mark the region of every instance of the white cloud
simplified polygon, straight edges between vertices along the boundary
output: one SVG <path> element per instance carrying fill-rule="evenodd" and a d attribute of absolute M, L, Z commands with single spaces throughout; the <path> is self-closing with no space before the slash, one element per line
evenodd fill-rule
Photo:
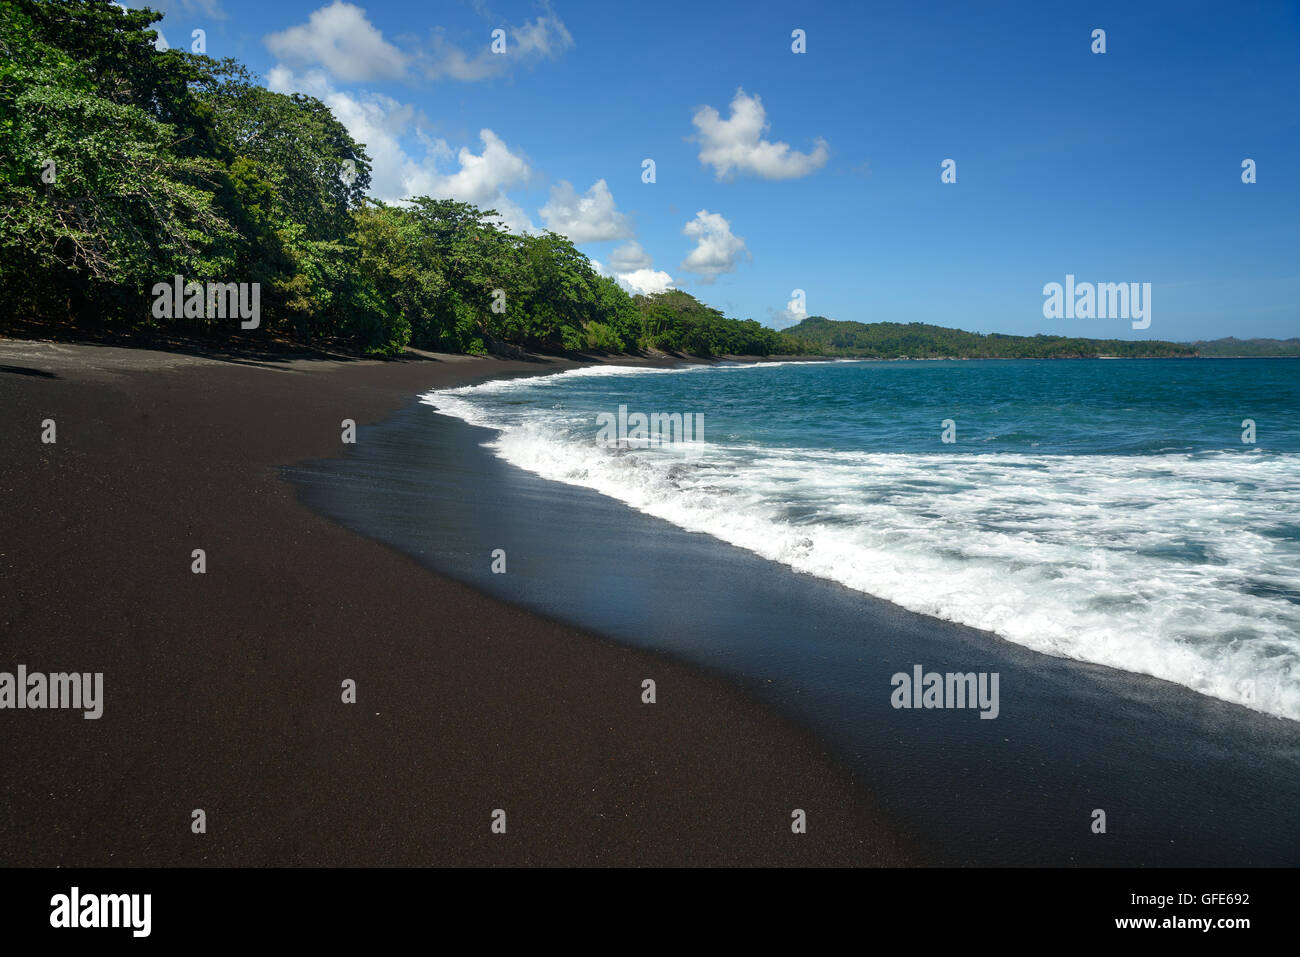
<path fill-rule="evenodd" d="M 534 232 L 535 228 L 521 207 L 505 195 L 506 188 L 527 182 L 532 177 L 532 170 L 524 157 L 511 151 L 504 141 L 491 130 L 484 127 L 480 132 L 483 151 L 476 155 L 467 147 L 461 147 L 455 155 L 459 167 L 455 172 L 444 174 L 436 169 L 436 160 L 450 152 L 444 140 L 432 141 L 425 163 L 418 164 L 408 161 L 406 182 L 410 195 L 425 195 L 450 198 L 497 210 L 504 225 L 514 232 Z"/>
<path fill-rule="evenodd" d="M 777 329 L 782 329 L 798 323 L 807 317 L 806 298 L 793 294 L 791 299 L 786 303 L 785 308 L 779 311 L 769 308 L 768 313 L 772 320 L 771 325 Z M 801 289 L 794 292 L 802 292 Z"/>
<path fill-rule="evenodd" d="M 674 286 L 674 280 L 667 272 L 652 269 L 653 260 L 635 240 L 612 250 L 609 268 L 592 259 L 593 268 L 603 275 L 612 277 L 629 293 L 647 295 L 665 291 Z"/>
<path fill-rule="evenodd" d="M 681 265 L 682 269 L 702 276 L 702 282 L 711 283 L 721 274 L 734 271 L 737 259 L 742 253 L 749 258 L 744 239 L 732 234 L 730 223 L 721 215 L 701 210 L 683 228 L 683 234 L 696 240 L 696 246 L 688 255 Z"/>
<path fill-rule="evenodd" d="M 524 22 L 521 26 L 507 28 L 507 37 L 504 54 L 491 51 L 491 31 L 487 31 L 484 42 L 473 56 L 449 40 L 439 31 L 432 38 L 433 55 L 422 62 L 422 70 L 431 80 L 446 77 L 466 82 L 475 81 L 503 74 L 515 63 L 531 65 L 542 59 L 553 60 L 575 45 L 572 36 L 558 16 L 548 15 Z"/>
<path fill-rule="evenodd" d="M 630 293 L 635 294 L 649 295 L 666 291 L 674 286 L 674 281 L 668 273 L 651 269 L 639 269 L 628 273 L 620 274 L 615 277 L 619 284 Z"/>
<path fill-rule="evenodd" d="M 362 8 L 338 0 L 314 11 L 308 16 L 308 22 L 264 37 L 265 45 L 278 59 L 295 67 L 321 66 L 333 76 L 346 82 L 386 79 L 403 79 L 407 74 L 407 57 L 395 46 L 384 39 L 381 32 L 371 24 Z"/>
<path fill-rule="evenodd" d="M 531 170 L 526 160 L 520 155 L 511 152 L 505 142 L 490 129 L 485 128 L 479 131 L 484 150 L 476 156 L 469 147 L 461 147 L 456 156 L 460 168 L 456 172 L 444 175 L 429 171 L 426 182 L 430 188 L 450 197 L 479 205 L 489 203 L 498 196 L 502 188 L 527 181 L 531 175 Z M 438 153 L 446 150 L 445 142 L 438 139 Z"/>
<path fill-rule="evenodd" d="M 610 268 L 617 273 L 624 273 L 650 267 L 653 261 L 650 256 L 637 241 L 633 240 L 614 249 L 610 257 Z"/>
<path fill-rule="evenodd" d="M 507 45 L 507 56 L 512 45 L 517 56 L 526 57 L 537 56 L 553 59 L 573 46 L 574 42 L 568 30 L 558 17 L 550 16 L 540 16 L 531 23 L 527 21 L 521 26 L 510 30 L 514 43 Z"/>
<path fill-rule="evenodd" d="M 731 116 L 724 120 L 716 109 L 706 105 L 696 111 L 691 121 L 699 132 L 691 138 L 700 144 L 700 162 L 713 166 L 718 180 L 731 176 L 736 172 L 749 173 L 768 179 L 798 178 L 809 174 L 825 164 L 830 153 L 826 140 L 817 137 L 812 153 L 802 153 L 792 149 L 787 143 L 767 141 L 761 137 L 771 128 L 759 96 L 747 96 L 741 88 L 730 103 Z"/>
<path fill-rule="evenodd" d="M 322 71 L 313 71 L 300 76 L 279 65 L 268 73 L 268 87 L 277 93 L 301 92 L 321 99 L 372 158 L 371 195 L 392 204 L 419 195 L 455 199 L 498 211 L 501 223 L 514 232 L 536 232 L 526 212 L 506 195 L 506 190 L 529 180 L 533 173 L 526 158 L 513 150 L 489 128 L 480 130 L 481 152 L 476 154 L 466 145 L 455 151 L 444 140 L 430 136 L 421 128 L 421 118 L 413 107 L 382 94 L 345 92 L 335 88 Z M 425 148 L 419 159 L 408 154 L 400 141 L 412 132 Z"/>
<path fill-rule="evenodd" d="M 264 37 L 265 46 L 281 61 L 297 69 L 323 67 L 332 77 L 345 82 L 380 80 L 406 80 L 417 74 L 434 80 L 446 77 L 463 81 L 475 81 L 505 74 L 513 64 L 532 65 L 544 59 L 555 60 L 575 44 L 563 21 L 549 12 L 519 26 L 500 27 L 507 32 L 505 53 L 492 53 L 491 29 L 483 29 L 483 41 L 472 54 L 446 39 L 440 27 L 432 35 L 428 49 L 402 49 L 384 39 L 382 32 L 371 23 L 364 9 L 343 0 L 336 0 L 310 13 L 307 22 Z M 178 0 L 178 2 L 219 9 L 217 0 Z"/>
<path fill-rule="evenodd" d="M 422 70 L 427 77 L 434 80 L 446 77 L 465 82 L 472 82 L 504 74 L 508 65 L 506 55 L 492 54 L 486 47 L 473 57 L 449 41 L 440 33 L 435 33 L 431 41 L 433 54 L 422 63 Z"/>
<path fill-rule="evenodd" d="M 634 234 L 627 216 L 617 210 L 614 200 L 605 180 L 600 178 L 580 197 L 570 182 L 562 181 L 552 188 L 548 203 L 538 210 L 547 228 L 566 236 L 575 243 L 595 242 L 629 237 Z"/>

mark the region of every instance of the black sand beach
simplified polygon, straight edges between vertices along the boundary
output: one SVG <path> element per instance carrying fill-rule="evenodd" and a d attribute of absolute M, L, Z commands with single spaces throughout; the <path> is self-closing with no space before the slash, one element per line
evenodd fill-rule
<path fill-rule="evenodd" d="M 104 717 L 92 722 L 71 711 L 3 712 L 0 848 L 5 865 L 880 865 L 1295 865 L 1300 841 L 1290 819 L 1300 802 L 1300 731 L 1283 722 L 1150 678 L 1038 655 L 991 635 L 926 618 L 681 530 L 581 488 L 550 483 L 503 463 L 478 446 L 489 436 L 414 401 L 422 392 L 491 377 L 563 370 L 575 363 L 434 356 L 395 362 L 213 355 L 0 340 L 4 515 L 0 584 L 5 659 L 0 670 L 104 671 Z M 897 711 L 889 706 L 889 675 L 921 663 L 928 669 L 1001 673 L 1000 716 L 985 722 L 973 711 Z M 361 425 L 357 446 L 340 445 L 342 418 Z M 506 548 L 510 573 L 491 574 L 489 552 Z M 57 420 L 58 444 L 39 442 L 43 419 Z M 808 834 L 790 833 L 793 809 L 808 812 Z M 191 573 L 192 548 L 207 550 L 207 574 Z M 641 681 L 656 679 L 658 703 L 641 703 Z M 207 811 L 207 834 L 190 832 L 193 809 Z M 1107 834 L 1090 832 L 1093 809 L 1107 811 Z M 357 681 L 357 704 L 341 703 L 342 680 Z M 506 810 L 507 834 L 490 833 L 491 813 Z"/>
<path fill-rule="evenodd" d="M 0 341 L 0 491 L 4 501 L 0 569 L 4 670 L 104 672 L 104 714 L 96 721 L 71 711 L 5 711 L 0 746 L 0 862 L 10 866 L 201 865 L 519 865 L 662 864 L 833 865 L 903 863 L 909 858 L 864 792 L 811 732 L 717 676 L 524 611 L 432 572 L 410 557 L 340 527 L 303 507 L 281 467 L 338 454 L 342 418 L 366 426 L 410 405 L 418 392 L 482 378 L 566 368 L 569 363 L 440 357 L 383 362 L 186 352 L 5 340 Z M 659 704 L 641 704 L 641 680 L 658 680 Z M 794 808 L 808 813 L 808 834 L 790 833 Z M 57 444 L 41 444 L 41 422 L 57 422 Z M 207 574 L 190 571 L 194 548 L 206 549 Z M 490 833 L 491 814 L 506 810 L 507 834 Z M 357 704 L 340 701 L 344 679 L 357 681 Z M 193 810 L 206 811 L 207 833 L 191 833 Z"/>
<path fill-rule="evenodd" d="M 494 434 L 416 404 L 376 427 L 346 457 L 291 469 L 309 503 L 363 533 L 396 545 L 435 569 L 505 599 L 724 675 L 833 742 L 845 768 L 902 841 L 911 862 L 940 865 L 1133 866 L 1292 866 L 1300 861 L 1300 832 L 1292 824 L 1300 799 L 1300 726 L 1146 676 L 1039 654 L 985 632 L 922 616 L 824 580 L 802 575 L 702 534 L 689 533 L 582 487 L 546 481 L 499 460 L 480 446 Z M 918 662 L 926 671 L 999 673 L 1001 710 L 992 721 L 972 710 L 895 710 L 890 703 L 892 674 L 911 673 Z M 510 562 L 505 575 L 491 573 L 489 551 L 504 547 Z M 1095 809 L 1106 812 L 1106 834 L 1092 833 Z"/>

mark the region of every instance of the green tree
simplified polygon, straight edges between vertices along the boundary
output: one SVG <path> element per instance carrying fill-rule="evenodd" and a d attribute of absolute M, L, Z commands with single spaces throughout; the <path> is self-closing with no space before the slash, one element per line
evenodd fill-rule
<path fill-rule="evenodd" d="M 150 55 L 175 60 L 152 49 L 145 26 L 158 16 L 141 12 L 122 14 L 115 5 L 101 2 L 40 4 L 19 0 L 0 7 L 0 138 L 0 278 L 7 307 L 56 318 L 73 316 L 136 321 L 149 317 L 148 289 L 173 275 L 204 276 L 222 272 L 231 264 L 225 253 L 236 234 L 213 200 L 222 173 L 218 162 L 180 147 L 186 138 L 170 120 L 183 116 L 187 96 L 150 64 Z M 52 41 L 65 43 L 73 52 L 54 46 Z M 73 54 L 84 51 L 89 59 L 77 60 Z"/>

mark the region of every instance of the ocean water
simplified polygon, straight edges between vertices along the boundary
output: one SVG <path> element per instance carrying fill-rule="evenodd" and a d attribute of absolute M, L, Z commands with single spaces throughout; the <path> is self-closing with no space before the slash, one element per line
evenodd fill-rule
<path fill-rule="evenodd" d="M 1269 714 L 1300 722 L 1300 361 L 1283 359 L 781 363 L 650 369 L 605 367 L 433 392 L 422 400 L 449 415 L 496 431 L 486 445 L 497 457 L 545 478 L 590 488 L 690 531 L 700 531 L 806 574 L 828 579 L 919 613 L 983 629 L 1037 652 L 1155 676 Z M 680 413 L 702 427 L 687 441 L 608 441 L 621 405 L 627 416 Z M 1254 422 L 1255 442 L 1242 442 L 1246 419 Z"/>

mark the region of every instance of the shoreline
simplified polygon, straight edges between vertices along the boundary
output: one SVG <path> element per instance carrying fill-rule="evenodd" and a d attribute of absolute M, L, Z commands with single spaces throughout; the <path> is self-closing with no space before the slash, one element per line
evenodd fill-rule
<path fill-rule="evenodd" d="M 7 501 L 3 568 L 6 660 L 32 669 L 104 672 L 104 715 L 96 722 L 57 712 L 0 713 L 13 727 L 0 748 L 10 773 L 0 787 L 0 841 L 7 866 L 647 864 L 836 865 L 904 863 L 907 857 L 862 793 L 815 736 L 752 696 L 701 670 L 516 608 L 429 571 L 396 550 L 353 534 L 303 507 L 280 469 L 341 453 L 340 420 L 378 424 L 431 389 L 598 364 L 561 359 L 514 360 L 439 355 L 393 361 L 188 354 L 116 346 L 0 340 L 3 447 L 14 451 L 0 468 Z M 815 826 L 799 836 L 789 830 L 792 808 L 804 809 Z M 658 703 L 640 703 L 641 680 L 652 672 L 658 679 Z M 507 834 L 490 833 L 490 814 L 507 810 Z M 57 443 L 40 443 L 40 423 L 57 421 Z M 191 572 L 191 549 L 205 548 L 206 574 Z M 342 680 L 356 680 L 357 704 L 340 701 Z M 206 834 L 190 830 L 195 808 L 206 812 Z M 683 364 L 675 358 L 622 364 Z"/>
<path fill-rule="evenodd" d="M 1300 800 L 1300 728 L 1290 721 L 1201 694 L 1187 686 L 1145 674 L 1042 653 L 989 632 L 920 614 L 655 517 L 583 485 L 541 479 L 480 447 L 494 433 L 423 406 L 405 410 L 374 428 L 347 458 L 305 464 L 292 470 L 305 502 L 345 526 L 400 550 L 434 570 L 531 610 L 697 666 L 749 689 L 835 746 L 847 774 L 864 783 L 916 862 L 945 865 L 1221 866 L 1294 864 L 1300 853 L 1286 810 Z M 924 665 L 937 671 L 1001 673 L 1004 711 L 996 721 L 967 721 L 962 714 L 902 712 L 889 709 L 890 676 Z M 1104 808 L 1122 833 L 1101 840 L 1086 826 L 1088 809 Z M 489 572 L 487 550 L 501 545 L 510 555 L 509 575 Z M 1250 808 L 1215 824 L 1223 807 Z"/>

